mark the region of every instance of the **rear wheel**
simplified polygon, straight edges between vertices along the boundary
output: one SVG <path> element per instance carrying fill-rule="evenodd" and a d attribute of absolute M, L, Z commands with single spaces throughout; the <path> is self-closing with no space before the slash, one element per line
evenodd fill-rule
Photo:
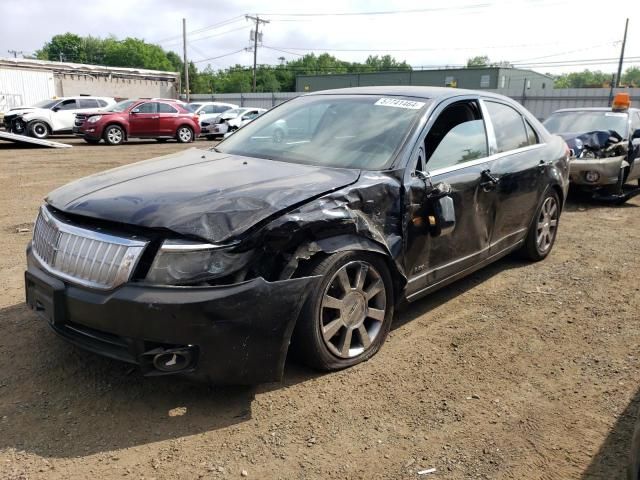
<path fill-rule="evenodd" d="M 42 121 L 36 120 L 31 122 L 27 126 L 27 130 L 29 135 L 36 138 L 41 139 L 46 139 L 50 134 L 50 129 L 48 125 Z"/>
<path fill-rule="evenodd" d="M 393 285 L 390 274 L 385 262 L 379 257 L 372 254 L 356 252 L 345 252 L 332 255 L 319 262 L 308 275 L 323 275 L 320 287 L 311 293 L 304 306 L 294 332 L 292 343 L 293 350 L 302 361 L 312 367 L 327 371 L 343 369 L 367 360 L 379 350 L 384 342 L 389 331 L 393 316 Z"/>
<path fill-rule="evenodd" d="M 190 127 L 186 126 L 183 126 L 179 127 L 176 133 L 176 138 L 178 142 L 183 143 L 189 143 L 193 141 L 194 136 L 193 131 Z"/>
<path fill-rule="evenodd" d="M 106 144 L 111 145 L 119 145 L 123 143 L 125 138 L 124 130 L 120 126 L 116 125 L 109 125 L 105 130 L 103 136 Z"/>
<path fill-rule="evenodd" d="M 526 258 L 532 261 L 540 261 L 547 257 L 554 245 L 558 229 L 560 213 L 560 203 L 558 195 L 555 191 L 551 189 L 546 193 L 540 206 L 539 206 L 522 248 L 522 252 Z"/>

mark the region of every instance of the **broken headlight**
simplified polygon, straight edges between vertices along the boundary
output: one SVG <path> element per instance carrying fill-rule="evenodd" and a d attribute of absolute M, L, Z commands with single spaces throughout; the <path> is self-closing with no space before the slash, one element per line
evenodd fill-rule
<path fill-rule="evenodd" d="M 233 247 L 186 241 L 167 240 L 163 243 L 154 260 L 146 277 L 147 282 L 160 285 L 186 285 L 225 276 L 238 270 L 245 266 L 250 256 L 250 252 L 232 252 Z"/>

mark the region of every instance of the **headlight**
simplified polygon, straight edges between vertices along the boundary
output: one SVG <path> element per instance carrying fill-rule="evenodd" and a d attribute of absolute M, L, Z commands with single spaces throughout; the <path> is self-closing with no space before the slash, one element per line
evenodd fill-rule
<path fill-rule="evenodd" d="M 156 256 L 146 277 L 147 281 L 154 284 L 167 285 L 182 285 L 224 276 L 234 272 L 245 266 L 250 256 L 250 252 L 239 253 L 230 251 L 231 247 L 221 247 L 213 244 L 183 241 L 166 240 L 162 245 Z"/>
<path fill-rule="evenodd" d="M 99 120 L 101 119 L 101 115 L 96 115 L 89 117 L 87 120 L 88 123 L 95 123 Z"/>

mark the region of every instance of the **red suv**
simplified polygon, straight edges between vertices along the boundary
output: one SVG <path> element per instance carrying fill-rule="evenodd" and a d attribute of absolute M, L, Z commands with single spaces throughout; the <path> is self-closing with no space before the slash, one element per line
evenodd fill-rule
<path fill-rule="evenodd" d="M 130 138 L 154 138 L 160 141 L 175 138 L 178 142 L 185 143 L 192 142 L 200 133 L 200 128 L 198 116 L 187 110 L 183 104 L 177 101 L 160 99 L 124 100 L 105 111 L 87 112 L 76 115 L 73 133 L 83 137 L 88 143 L 97 144 L 102 139 L 109 145 L 118 145 Z"/>

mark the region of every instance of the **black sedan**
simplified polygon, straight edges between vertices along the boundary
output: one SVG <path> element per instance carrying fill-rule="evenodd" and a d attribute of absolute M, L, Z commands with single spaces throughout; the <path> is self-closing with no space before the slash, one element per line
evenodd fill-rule
<path fill-rule="evenodd" d="M 26 300 L 64 338 L 86 349 L 139 365 L 144 375 L 186 374 L 217 383 L 253 383 L 280 379 L 290 347 L 309 365 L 324 370 L 342 369 L 368 359 L 379 350 L 388 333 L 398 303 L 419 298 L 516 250 L 532 261 L 544 260 L 553 247 L 568 186 L 568 149 L 562 138 L 550 135 L 532 115 L 510 99 L 489 93 L 428 87 L 379 87 L 326 91 L 299 97 L 269 111 L 208 151 L 195 149 L 89 176 L 50 193 L 41 209 L 27 253 Z"/>

